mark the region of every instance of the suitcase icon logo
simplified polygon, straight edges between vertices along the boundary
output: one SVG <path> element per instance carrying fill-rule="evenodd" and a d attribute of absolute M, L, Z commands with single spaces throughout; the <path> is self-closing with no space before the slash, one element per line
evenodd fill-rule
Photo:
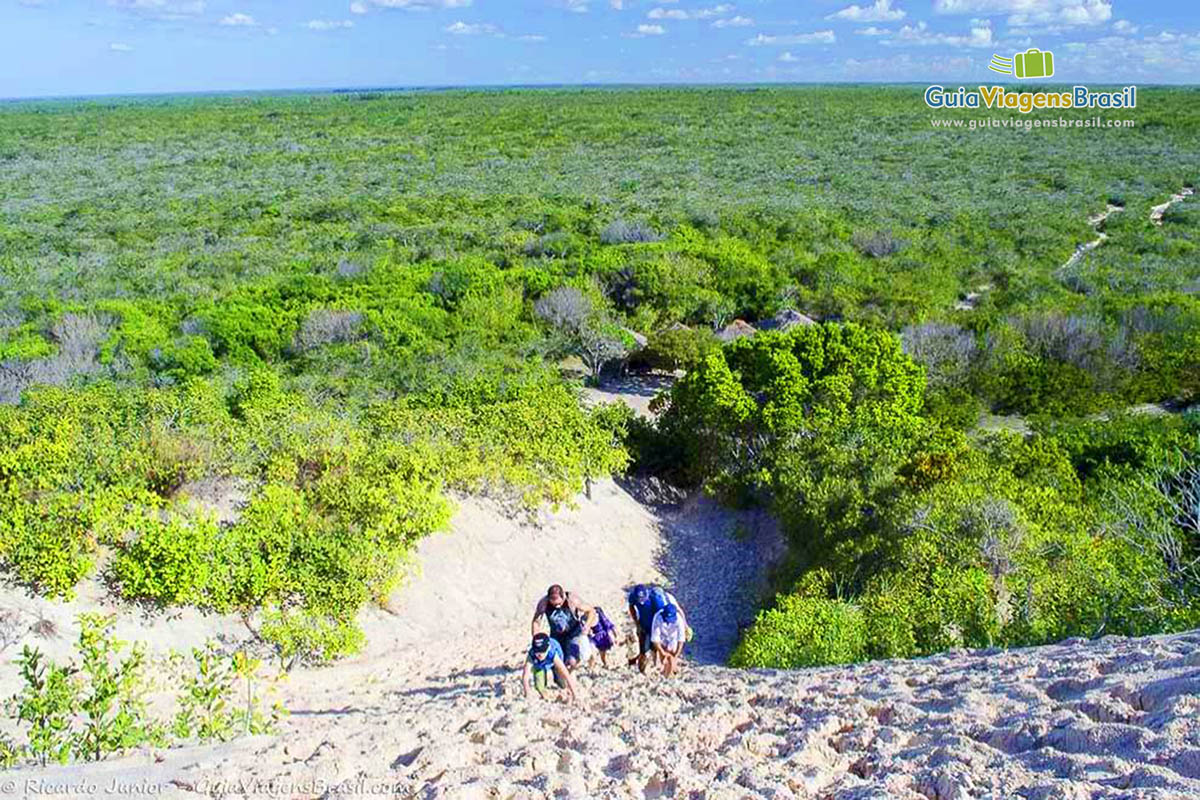
<path fill-rule="evenodd" d="M 1036 48 L 1031 48 L 1023 53 L 1017 53 L 1010 58 L 994 54 L 987 68 L 998 73 L 1012 75 L 1019 79 L 1048 78 L 1054 76 L 1054 61 L 1052 51 L 1041 51 Z"/>

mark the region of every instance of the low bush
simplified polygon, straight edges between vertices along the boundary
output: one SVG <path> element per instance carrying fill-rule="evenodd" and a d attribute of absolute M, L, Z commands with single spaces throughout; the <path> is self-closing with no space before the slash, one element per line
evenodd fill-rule
<path fill-rule="evenodd" d="M 900 251 L 904 247 L 904 242 L 889 231 L 879 231 L 872 233 L 856 232 L 852 239 L 853 246 L 864 254 L 873 258 L 880 258 L 892 255 Z"/>
<path fill-rule="evenodd" d="M 793 595 L 778 597 L 776 607 L 759 613 L 754 623 L 743 636 L 730 658 L 730 666 L 741 667 L 798 668 L 828 664 L 842 664 L 863 660 L 867 654 L 867 627 L 861 610 L 845 601 Z"/>
<path fill-rule="evenodd" d="M 262 707 L 272 685 L 258 677 L 259 663 L 241 651 L 223 655 L 212 642 L 194 650 L 191 668 L 176 653 L 170 657 L 181 689 L 176 698 L 177 711 L 170 726 L 153 715 L 146 699 L 148 662 L 141 644 L 128 645 L 113 638 L 113 617 L 83 614 L 78 619 L 80 630 L 72 661 L 63 666 L 48 659 L 37 649 L 25 647 L 19 660 L 22 688 L 8 700 L 7 711 L 19 728 L 25 728 L 24 742 L 3 739 L 0 761 L 11 767 L 27 761 L 45 766 L 49 762 L 96 761 L 145 745 L 165 746 L 173 735 L 176 742 L 226 740 L 237 736 L 271 732 L 285 709 L 276 704 L 267 712 Z"/>
<path fill-rule="evenodd" d="M 600 234 L 601 241 L 605 244 L 649 243 L 661 240 L 663 237 L 648 224 L 640 221 L 628 221 L 621 219 L 617 219 L 607 225 Z"/>

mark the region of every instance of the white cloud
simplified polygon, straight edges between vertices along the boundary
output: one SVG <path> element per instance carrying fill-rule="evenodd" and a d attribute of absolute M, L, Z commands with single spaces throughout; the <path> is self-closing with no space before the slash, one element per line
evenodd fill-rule
<path fill-rule="evenodd" d="M 961 47 L 990 47 L 993 43 L 992 30 L 987 20 L 972 20 L 972 26 L 966 36 L 931 32 L 925 22 L 918 22 L 915 26 L 905 25 L 892 38 L 884 40 L 884 44 L 927 46 L 939 45 Z"/>
<path fill-rule="evenodd" d="M 867 36 L 881 36 L 890 35 L 893 31 L 890 29 L 873 26 L 869 26 L 866 28 L 854 30 L 856 34 Z"/>
<path fill-rule="evenodd" d="M 1009 14 L 1008 24 L 1015 27 L 1030 25 L 1061 25 L 1068 26 L 1101 24 L 1112 17 L 1112 0 L 933 0 L 934 12 L 941 14 Z"/>
<path fill-rule="evenodd" d="M 368 7 L 366 3 L 359 0 L 355 0 L 355 2 L 351 2 L 349 8 L 351 13 L 360 15 L 368 13 Z"/>
<path fill-rule="evenodd" d="M 625 8 L 624 0 L 610 0 L 610 7 L 615 10 L 621 11 Z"/>
<path fill-rule="evenodd" d="M 778 60 L 782 62 L 789 63 L 800 60 L 789 51 L 785 51 L 780 55 Z"/>
<path fill-rule="evenodd" d="M 834 44 L 837 38 L 832 30 L 826 30 L 809 33 L 775 36 L 769 36 L 761 33 L 753 39 L 747 40 L 746 44 L 752 46 L 777 45 Z"/>
<path fill-rule="evenodd" d="M 892 0 L 875 0 L 874 4 L 867 6 L 851 5 L 827 16 L 826 19 L 837 19 L 858 22 L 884 22 L 900 20 L 906 16 L 906 12 L 898 8 L 892 8 Z"/>
<path fill-rule="evenodd" d="M 561 4 L 564 9 L 573 13 L 587 13 L 589 10 L 589 0 L 561 0 Z"/>
<path fill-rule="evenodd" d="M 46 4 L 46 0 L 19 0 L 19 5 L 27 7 L 35 8 L 44 7 Z"/>
<path fill-rule="evenodd" d="M 318 31 L 326 31 L 340 29 L 350 28 L 354 26 L 353 22 L 349 20 L 329 20 L 313 19 L 304 24 L 308 29 Z"/>
<path fill-rule="evenodd" d="M 1130 21 L 1122 19 L 1113 23 L 1112 27 L 1117 33 L 1133 35 L 1139 30 L 1138 26 L 1132 24 Z"/>
<path fill-rule="evenodd" d="M 456 35 L 480 35 L 485 34 L 496 35 L 500 33 L 499 29 L 493 25 L 485 23 L 465 23 L 461 21 L 457 21 L 443 29 L 447 32 Z"/>
<path fill-rule="evenodd" d="M 252 16 L 240 12 L 236 12 L 221 19 L 218 23 L 222 26 L 233 27 L 255 27 L 258 23 Z"/>
<path fill-rule="evenodd" d="M 515 37 L 519 41 L 535 43 L 547 41 L 547 37 L 539 34 L 527 34 Z"/>
<path fill-rule="evenodd" d="M 448 9 L 468 7 L 472 5 L 472 0 L 358 0 L 359 5 L 366 3 L 383 8 L 416 11 L 426 11 L 432 9 Z"/>
<path fill-rule="evenodd" d="M 637 33 L 644 36 L 653 35 L 662 35 L 666 32 L 663 26 L 655 24 L 641 24 L 637 26 Z"/>
<path fill-rule="evenodd" d="M 134 48 L 128 44 L 116 42 L 110 43 L 109 48 L 111 51 L 123 53 L 132 52 Z"/>
<path fill-rule="evenodd" d="M 647 17 L 651 19 L 696 20 L 706 19 L 720 16 L 734 10 L 734 6 L 727 4 L 723 4 L 706 8 L 700 8 L 689 11 L 681 9 L 666 9 L 657 7 L 648 12 Z"/>
<path fill-rule="evenodd" d="M 199 16 L 205 11 L 206 7 L 204 0 L 108 0 L 108 6 L 153 19 L 176 20 Z"/>
<path fill-rule="evenodd" d="M 1147 42 L 1168 43 L 1184 41 L 1188 41 L 1191 37 L 1173 32 L 1168 30 L 1165 30 L 1154 36 L 1146 36 L 1143 40 Z"/>
<path fill-rule="evenodd" d="M 1160 34 L 1139 39 L 1126 36 L 1108 35 L 1087 42 L 1087 47 L 1071 54 L 1056 71 L 1064 74 L 1064 80 L 1076 81 L 1093 80 L 1113 81 L 1113 64 L 1119 64 L 1121 83 L 1180 82 L 1192 84 L 1200 70 L 1200 34 L 1183 34 L 1166 31 Z"/>
<path fill-rule="evenodd" d="M 718 19 L 713 22 L 712 26 L 718 28 L 741 27 L 747 27 L 754 24 L 754 19 L 741 16 L 735 16 L 731 18 Z"/>

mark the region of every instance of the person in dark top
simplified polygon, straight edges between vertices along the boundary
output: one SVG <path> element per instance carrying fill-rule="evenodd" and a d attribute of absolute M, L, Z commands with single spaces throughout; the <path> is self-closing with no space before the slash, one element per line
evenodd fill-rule
<path fill-rule="evenodd" d="M 630 616 L 637 626 L 639 645 L 639 655 L 629 663 L 636 663 L 641 672 L 645 673 L 648 663 L 653 658 L 657 664 L 658 654 L 651 641 L 652 625 L 657 615 L 668 606 L 674 606 L 682 616 L 682 610 L 678 602 L 671 593 L 656 585 L 638 584 L 631 589 L 628 595 L 628 608 Z"/>
<path fill-rule="evenodd" d="M 564 655 L 563 659 L 568 668 L 573 669 L 592 655 L 592 646 L 587 635 L 598 622 L 598 615 L 593 607 L 567 592 L 557 583 L 548 588 L 546 595 L 540 599 L 535 609 L 531 625 L 531 633 L 535 634 L 539 632 L 540 622 L 544 617 L 549 628 L 549 636 L 560 645 Z"/>

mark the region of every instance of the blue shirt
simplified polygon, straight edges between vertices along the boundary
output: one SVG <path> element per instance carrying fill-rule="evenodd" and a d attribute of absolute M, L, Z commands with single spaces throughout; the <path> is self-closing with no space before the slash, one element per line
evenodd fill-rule
<path fill-rule="evenodd" d="M 531 647 L 528 654 L 528 660 L 532 663 L 535 670 L 547 670 L 551 669 L 555 658 L 564 659 L 563 651 L 559 643 L 555 639 L 550 639 L 549 644 L 549 648 L 542 659 L 538 659 Z"/>
<path fill-rule="evenodd" d="M 646 603 L 641 604 L 637 603 L 636 592 L 631 591 L 629 597 L 629 604 L 634 607 L 641 627 L 648 631 L 656 614 L 669 604 L 667 593 L 660 587 L 653 587 L 650 592 Z"/>

